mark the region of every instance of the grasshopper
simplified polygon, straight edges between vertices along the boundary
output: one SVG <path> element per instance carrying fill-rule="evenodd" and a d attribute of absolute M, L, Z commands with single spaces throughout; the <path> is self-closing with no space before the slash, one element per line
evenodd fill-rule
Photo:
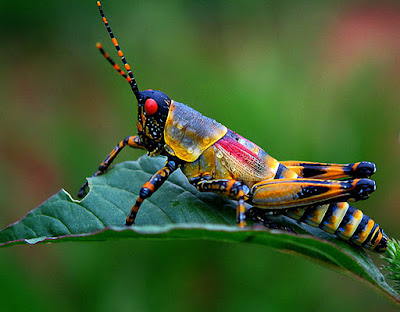
<path fill-rule="evenodd" d="M 129 84 L 138 102 L 137 135 L 128 136 L 120 142 L 103 161 L 93 176 L 101 175 L 108 169 L 117 155 L 125 146 L 146 150 L 150 156 L 160 155 L 168 157 L 165 166 L 158 171 L 143 185 L 126 221 L 126 225 L 133 225 L 142 202 L 156 192 L 175 170 L 180 169 L 191 184 L 201 192 L 213 192 L 237 201 L 236 220 L 239 227 L 246 227 L 246 213 L 245 202 L 256 208 L 253 212 L 253 217 L 262 220 L 262 214 L 256 211 L 270 212 L 281 214 L 321 229 L 353 244 L 377 252 L 385 252 L 389 238 L 372 219 L 359 210 L 351 206 L 347 202 L 367 199 L 375 189 L 375 182 L 369 178 L 376 170 L 375 164 L 366 161 L 348 164 L 335 164 L 299 161 L 279 161 L 269 155 L 260 147 L 214 120 L 205 116 L 186 105 L 173 100 L 162 92 L 153 90 L 139 91 L 137 84 L 130 67 L 113 33 L 98 0 L 97 4 L 103 21 L 120 58 L 124 64 L 127 74 L 112 60 L 98 42 L 97 47 L 102 54 Z M 78 198 L 84 197 L 88 186 L 88 181 L 79 189 Z"/>

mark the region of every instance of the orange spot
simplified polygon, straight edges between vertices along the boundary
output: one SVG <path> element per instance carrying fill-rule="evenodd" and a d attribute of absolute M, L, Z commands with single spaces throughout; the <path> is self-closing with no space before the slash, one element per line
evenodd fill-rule
<path fill-rule="evenodd" d="M 125 69 L 128 71 L 132 70 L 131 69 L 129 65 L 130 64 L 125 64 Z"/>
<path fill-rule="evenodd" d="M 128 141 L 128 145 L 131 146 L 135 146 L 136 145 L 134 139 L 136 138 L 133 136 L 131 136 Z"/>
<path fill-rule="evenodd" d="M 236 181 L 237 180 L 231 179 L 233 180 L 229 180 L 227 184 L 227 189 L 226 187 L 227 191 L 230 190 L 230 189 Z"/>
<path fill-rule="evenodd" d="M 328 208 L 328 206 L 327 205 L 321 206 L 320 206 L 319 210 L 317 207 L 312 213 L 312 214 L 308 220 L 313 223 L 317 226 L 319 225 Z"/>
<path fill-rule="evenodd" d="M 100 49 L 102 48 L 102 44 L 99 42 L 97 42 L 96 45 L 97 48 Z"/>
<path fill-rule="evenodd" d="M 123 57 L 123 53 L 120 49 L 118 52 L 118 55 L 121 57 Z"/>
<path fill-rule="evenodd" d="M 377 246 L 380 241 L 381 241 L 382 237 L 383 236 L 381 231 L 379 231 L 377 239 L 375 241 L 373 245 L 374 248 Z M 379 230 L 379 228 L 377 229 Z"/>
<path fill-rule="evenodd" d="M 358 210 L 357 210 L 353 213 L 353 217 L 358 220 L 362 218 L 363 216 L 363 215 L 362 211 Z"/>
<path fill-rule="evenodd" d="M 239 223 L 238 222 L 238 227 L 243 228 L 246 226 L 246 222 L 242 221 Z"/>
<path fill-rule="evenodd" d="M 143 186 L 144 188 L 148 188 L 151 192 L 154 192 L 154 185 L 149 182 L 146 182 Z"/>
<path fill-rule="evenodd" d="M 120 70 L 120 67 L 116 64 L 115 63 L 113 67 L 118 71 Z"/>
<path fill-rule="evenodd" d="M 229 180 L 226 186 L 226 188 L 224 192 L 222 193 L 229 194 L 230 192 L 232 187 L 236 182 L 236 180 L 232 179 L 233 180 Z"/>
<path fill-rule="evenodd" d="M 372 229 L 375 223 L 372 219 L 370 219 L 367 224 L 367 225 L 363 231 L 359 234 L 359 239 L 357 240 L 361 243 L 362 243 L 366 240 Z"/>
<path fill-rule="evenodd" d="M 140 207 L 137 207 L 136 205 L 131 208 L 131 212 L 138 212 L 139 208 Z"/>
<path fill-rule="evenodd" d="M 112 41 L 115 46 L 118 46 L 118 43 L 116 38 L 112 38 Z"/>
<path fill-rule="evenodd" d="M 338 218 L 335 216 L 331 216 L 330 220 L 329 221 L 329 226 L 331 226 L 331 227 L 336 229 L 337 225 L 338 226 L 337 222 L 338 224 Z"/>
<path fill-rule="evenodd" d="M 130 82 L 132 79 L 128 76 L 127 78 L 126 76 L 126 81 Z M 122 72 L 120 73 L 123 75 L 126 73 Z"/>
<path fill-rule="evenodd" d="M 102 18 L 104 23 L 107 24 L 108 23 L 106 18 L 104 17 Z"/>
<path fill-rule="evenodd" d="M 139 198 L 138 196 L 137 203 L 141 204 L 144 200 L 144 198 L 143 200 L 140 196 Z M 139 208 L 136 204 L 132 207 L 132 212 L 134 208 L 136 208 L 136 212 Z"/>
<path fill-rule="evenodd" d="M 97 4 L 100 8 L 101 4 L 100 1 L 97 1 Z"/>
<path fill-rule="evenodd" d="M 141 116 L 142 124 L 145 125 L 146 119 L 145 114 L 144 116 L 143 112 L 141 112 Z"/>
<path fill-rule="evenodd" d="M 345 225 L 344 228 L 344 235 L 348 237 L 350 236 L 350 233 L 353 228 L 354 228 L 352 224 L 349 223 Z"/>
<path fill-rule="evenodd" d="M 240 213 L 244 213 L 246 210 L 244 205 L 240 204 L 238 205 L 238 209 Z"/>

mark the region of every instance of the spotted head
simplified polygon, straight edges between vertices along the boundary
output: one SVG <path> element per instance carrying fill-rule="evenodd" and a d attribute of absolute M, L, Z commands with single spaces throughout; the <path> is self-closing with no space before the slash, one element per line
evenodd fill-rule
<path fill-rule="evenodd" d="M 117 65 L 103 49 L 101 44 L 97 42 L 97 47 L 101 53 L 118 72 L 129 84 L 138 102 L 138 120 L 137 124 L 138 132 L 141 142 L 150 153 L 160 152 L 165 144 L 164 139 L 164 128 L 168 115 L 169 110 L 171 103 L 171 99 L 166 95 L 160 91 L 149 90 L 143 91 L 139 91 L 136 81 L 132 73 L 130 66 L 126 60 L 124 55 L 111 29 L 102 9 L 100 1 L 96 1 L 103 21 L 119 56 L 121 59 L 127 72 L 127 74 Z"/>
<path fill-rule="evenodd" d="M 165 143 L 164 140 L 164 129 L 166 121 L 168 117 L 169 111 L 171 104 L 171 100 L 167 95 L 160 91 L 148 90 L 139 92 L 138 107 L 138 123 L 137 121 L 138 134 L 143 144 L 150 153 L 161 151 Z"/>

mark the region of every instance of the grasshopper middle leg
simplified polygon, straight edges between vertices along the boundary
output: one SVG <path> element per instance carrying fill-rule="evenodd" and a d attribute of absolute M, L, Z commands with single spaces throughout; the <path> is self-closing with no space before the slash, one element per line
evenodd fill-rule
<path fill-rule="evenodd" d="M 139 195 L 134 206 L 132 207 L 129 215 L 126 220 L 126 225 L 128 226 L 133 224 L 135 220 L 137 214 L 141 205 L 145 199 L 150 197 L 168 178 L 179 166 L 179 162 L 175 161 L 171 159 L 168 159 L 164 167 L 158 171 L 144 184 L 140 190 Z"/>
<path fill-rule="evenodd" d="M 245 203 L 249 190 L 247 186 L 243 182 L 232 179 L 219 179 L 217 180 L 201 180 L 194 183 L 195 187 L 202 192 L 214 192 L 228 197 L 237 200 L 238 204 L 236 212 L 236 221 L 239 227 L 243 227 L 246 226 L 245 220 L 246 216 Z"/>

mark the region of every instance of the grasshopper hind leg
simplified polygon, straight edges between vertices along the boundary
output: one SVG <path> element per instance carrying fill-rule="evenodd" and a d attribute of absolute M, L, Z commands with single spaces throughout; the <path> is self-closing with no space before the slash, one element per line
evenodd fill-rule
<path fill-rule="evenodd" d="M 257 207 L 271 210 L 280 209 L 285 209 L 326 203 L 336 201 L 345 201 L 350 200 L 354 201 L 366 199 L 375 189 L 375 181 L 368 179 L 359 179 L 339 181 L 333 180 L 328 180 L 306 179 L 299 178 L 297 179 L 277 179 L 259 182 L 252 186 L 249 196 L 249 204 Z"/>
<path fill-rule="evenodd" d="M 376 167 L 374 163 L 367 161 L 345 164 L 324 163 L 301 161 L 281 161 L 281 164 L 290 170 L 295 172 L 299 176 L 303 178 L 307 178 L 329 180 L 345 178 L 370 178 L 376 171 Z"/>

